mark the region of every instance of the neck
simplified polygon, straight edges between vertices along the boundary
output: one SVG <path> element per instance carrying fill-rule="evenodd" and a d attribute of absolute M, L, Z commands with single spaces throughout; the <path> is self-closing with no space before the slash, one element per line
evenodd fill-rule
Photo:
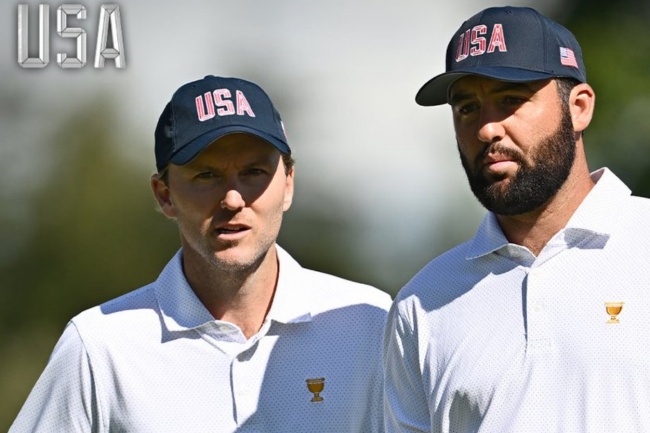
<path fill-rule="evenodd" d="M 199 299 L 215 319 L 229 322 L 236 325 L 240 328 L 247 339 L 259 331 L 270 308 L 275 291 L 279 269 L 276 249 L 273 245 L 256 264 L 244 270 L 227 270 L 220 268 L 200 257 L 191 248 L 183 248 L 183 264 L 184 272 L 189 284 Z"/>
<path fill-rule="evenodd" d="M 567 223 L 594 185 L 589 172 L 582 146 L 578 146 L 576 160 L 567 181 L 553 197 L 541 207 L 525 214 L 512 216 L 496 215 L 502 230 L 509 242 L 527 247 L 536 257 L 552 237 L 568 224 Z"/>

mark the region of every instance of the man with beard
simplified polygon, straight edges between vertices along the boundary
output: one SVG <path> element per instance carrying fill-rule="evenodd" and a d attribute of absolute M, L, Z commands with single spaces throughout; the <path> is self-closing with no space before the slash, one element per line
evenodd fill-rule
<path fill-rule="evenodd" d="M 157 172 L 150 178 L 153 194 L 163 214 L 177 223 L 182 245 L 155 282 L 78 315 L 69 322 L 46 367 L 9 432 L 13 433 L 90 432 L 222 433 L 245 432 L 310 432 L 383 433 L 381 340 L 390 299 L 389 295 L 372 287 L 303 268 L 276 243 L 283 216 L 293 201 L 295 165 L 280 116 L 266 93 L 256 84 L 237 78 L 209 76 L 179 87 L 162 112 L 154 135 Z"/>
<path fill-rule="evenodd" d="M 571 32 L 530 8 L 500 7 L 487 9 L 468 19 L 454 35 L 447 49 L 446 71 L 427 82 L 416 95 L 417 104 L 428 106 L 447 104 L 451 106 L 458 150 L 473 193 L 488 211 L 474 238 L 431 260 L 399 293 L 390 312 L 385 337 L 385 421 L 387 432 L 650 432 L 650 356 L 643 344 L 650 336 L 650 266 L 647 251 L 650 240 L 650 200 L 631 196 L 628 188 L 607 168 L 589 172 L 582 135 L 591 120 L 595 101 L 594 90 L 587 84 L 581 49 Z"/>

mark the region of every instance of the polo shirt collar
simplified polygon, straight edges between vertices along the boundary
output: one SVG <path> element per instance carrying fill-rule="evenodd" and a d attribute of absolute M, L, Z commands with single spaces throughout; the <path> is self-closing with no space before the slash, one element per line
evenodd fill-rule
<path fill-rule="evenodd" d="M 597 183 L 586 197 L 567 223 L 566 228 L 579 229 L 602 235 L 609 235 L 614 230 L 620 219 L 611 217 L 621 211 L 621 200 L 623 200 L 631 195 L 631 190 L 611 171 L 607 168 L 601 168 L 591 174 L 591 179 Z"/>
<path fill-rule="evenodd" d="M 279 277 L 273 302 L 267 318 L 280 323 L 298 323 L 309 322 L 312 318 L 311 305 L 308 288 L 309 282 L 309 273 L 279 245 L 276 246 L 279 263 Z"/>
<path fill-rule="evenodd" d="M 630 195 L 631 191 L 616 175 L 607 168 L 601 168 L 590 175 L 596 184 L 585 198 L 568 222 L 564 230 L 589 233 L 599 236 L 609 236 L 617 223 L 611 216 L 620 206 L 620 200 Z M 489 211 L 482 221 L 474 237 L 470 242 L 466 259 L 471 260 L 489 254 L 509 245 L 508 241 L 502 231 L 495 214 Z"/>
<path fill-rule="evenodd" d="M 155 283 L 155 290 L 163 321 L 169 331 L 183 331 L 200 327 L 215 320 L 196 295 L 187 282 L 182 269 L 182 250 L 180 248 L 163 270 Z M 308 283 L 307 272 L 283 249 L 276 244 L 280 271 L 275 296 L 267 318 L 280 323 L 299 323 L 311 321 L 312 315 L 309 307 L 310 303 L 304 288 Z"/>
<path fill-rule="evenodd" d="M 492 212 L 488 212 L 482 221 L 474 237 L 470 242 L 469 248 L 466 257 L 467 260 L 474 259 L 491 253 L 507 245 L 508 241 L 504 235 L 497 220 L 496 215 Z"/>
<path fill-rule="evenodd" d="M 214 318 L 198 298 L 187 282 L 182 269 L 182 249 L 179 249 L 163 270 L 155 283 L 155 290 L 163 321 L 169 331 L 183 331 L 200 327 L 208 322 L 213 322 Z"/>

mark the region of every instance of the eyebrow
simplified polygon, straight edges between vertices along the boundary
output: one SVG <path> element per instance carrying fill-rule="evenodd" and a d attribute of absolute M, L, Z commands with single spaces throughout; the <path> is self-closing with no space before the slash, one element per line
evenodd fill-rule
<path fill-rule="evenodd" d="M 489 95 L 492 95 L 514 90 L 517 91 L 525 91 L 531 93 L 535 93 L 538 89 L 533 88 L 529 82 L 503 82 L 502 84 L 494 88 L 489 91 Z M 451 88 L 450 91 L 449 104 L 452 105 L 457 104 L 466 100 L 470 99 L 474 93 L 470 92 L 458 92 L 452 96 Z"/>
<path fill-rule="evenodd" d="M 245 162 L 239 167 L 243 169 L 261 165 L 275 166 L 275 159 L 272 153 L 268 155 L 259 155 L 251 157 L 249 160 Z M 221 169 L 218 167 L 219 163 L 214 163 L 211 159 L 203 161 L 194 160 L 185 165 L 185 166 L 197 171 L 206 170 L 210 170 Z"/>

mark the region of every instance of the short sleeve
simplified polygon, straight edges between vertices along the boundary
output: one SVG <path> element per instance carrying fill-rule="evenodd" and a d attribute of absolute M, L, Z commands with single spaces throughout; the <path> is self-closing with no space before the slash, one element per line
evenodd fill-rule
<path fill-rule="evenodd" d="M 55 347 L 44 370 L 33 388 L 8 433 L 40 433 L 63 432 L 69 433 L 82 432 L 100 432 L 98 404 L 90 360 L 74 323 L 69 322 Z"/>
<path fill-rule="evenodd" d="M 424 389 L 419 360 L 418 340 L 408 320 L 399 311 L 400 304 L 396 302 L 391 308 L 388 318 L 384 340 L 384 379 L 385 383 L 384 402 L 384 416 L 386 433 L 426 433 L 431 432 L 428 402 Z"/>

